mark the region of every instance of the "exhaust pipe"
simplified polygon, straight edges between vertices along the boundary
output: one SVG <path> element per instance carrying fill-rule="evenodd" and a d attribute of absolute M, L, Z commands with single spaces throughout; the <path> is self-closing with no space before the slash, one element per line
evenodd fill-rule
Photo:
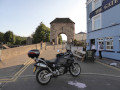
<path fill-rule="evenodd" d="M 50 73 L 44 76 L 46 78 L 53 75 L 51 74 L 53 73 Z"/>

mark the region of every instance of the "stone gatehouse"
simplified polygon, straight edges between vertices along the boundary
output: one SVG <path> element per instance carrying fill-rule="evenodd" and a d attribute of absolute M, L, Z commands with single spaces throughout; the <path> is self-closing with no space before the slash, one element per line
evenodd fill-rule
<path fill-rule="evenodd" d="M 71 19 L 67 18 L 57 18 L 53 20 L 50 24 L 50 31 L 51 29 L 50 34 L 50 41 L 51 43 L 55 42 L 53 43 L 58 44 L 58 36 L 61 34 L 65 34 L 67 37 L 67 41 L 69 44 L 71 40 L 74 40 L 75 30 L 75 24 Z"/>

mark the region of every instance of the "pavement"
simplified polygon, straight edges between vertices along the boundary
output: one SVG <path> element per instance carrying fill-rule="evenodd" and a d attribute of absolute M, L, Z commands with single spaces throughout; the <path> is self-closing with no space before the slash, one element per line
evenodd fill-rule
<path fill-rule="evenodd" d="M 120 69 L 120 61 L 111 59 L 105 58 L 99 59 L 99 57 L 96 57 L 96 61 L 98 61 L 102 63 L 116 68 Z"/>

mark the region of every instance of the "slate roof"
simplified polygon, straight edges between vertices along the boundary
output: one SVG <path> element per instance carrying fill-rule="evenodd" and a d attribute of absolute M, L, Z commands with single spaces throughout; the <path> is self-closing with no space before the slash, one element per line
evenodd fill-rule
<path fill-rule="evenodd" d="M 80 32 L 77 34 L 87 34 L 84 32 Z"/>
<path fill-rule="evenodd" d="M 53 20 L 50 24 L 55 23 L 74 23 L 75 24 L 71 19 L 67 18 L 57 18 Z"/>

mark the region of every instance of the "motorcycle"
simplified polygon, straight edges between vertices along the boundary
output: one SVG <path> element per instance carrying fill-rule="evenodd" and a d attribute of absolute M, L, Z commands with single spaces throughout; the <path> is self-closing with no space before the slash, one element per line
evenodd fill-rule
<path fill-rule="evenodd" d="M 69 71 L 72 76 L 76 77 L 81 73 L 81 69 L 80 65 L 76 62 L 75 61 L 74 57 L 71 51 L 63 53 L 60 53 L 56 55 L 56 60 L 54 61 L 50 61 L 46 60 L 43 58 L 38 58 L 39 54 L 40 54 L 39 50 L 31 50 L 28 52 L 28 56 L 33 59 L 35 60 L 34 68 L 33 70 L 34 74 L 36 71 L 36 78 L 37 82 L 43 85 L 48 84 L 50 82 L 51 78 L 57 77 L 61 75 L 63 75 Z"/>

